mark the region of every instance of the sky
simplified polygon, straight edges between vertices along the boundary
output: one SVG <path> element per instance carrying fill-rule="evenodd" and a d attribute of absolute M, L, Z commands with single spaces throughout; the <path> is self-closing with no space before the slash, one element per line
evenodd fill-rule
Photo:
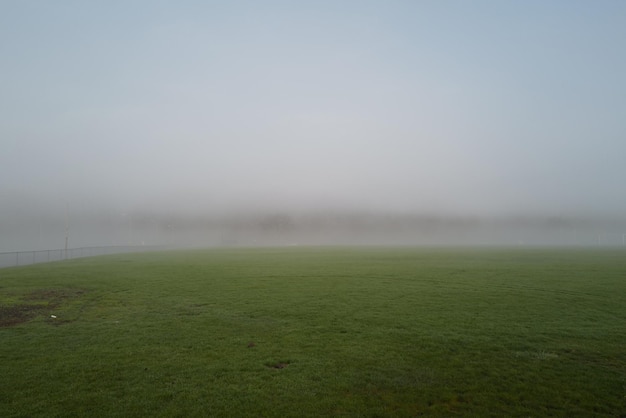
<path fill-rule="evenodd" d="M 81 1 L 5 0 L 0 2 L 0 205 L 7 223 L 11 213 L 68 207 L 111 208 L 120 212 L 142 210 L 194 213 L 257 210 L 349 210 L 482 216 L 520 215 L 626 217 L 626 1 L 505 1 L 366 1 Z"/>

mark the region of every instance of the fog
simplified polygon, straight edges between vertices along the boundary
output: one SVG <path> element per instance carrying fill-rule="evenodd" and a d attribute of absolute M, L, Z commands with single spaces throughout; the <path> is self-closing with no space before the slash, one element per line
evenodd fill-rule
<path fill-rule="evenodd" d="M 0 21 L 0 251 L 62 248 L 67 234 L 70 246 L 129 245 L 216 246 L 359 244 L 410 245 L 622 245 L 626 231 L 626 163 L 626 47 L 626 3 L 609 1 L 449 2 L 428 1 L 204 2 L 84 2 L 64 1 L 5 2 Z"/>
<path fill-rule="evenodd" d="M 33 206 L 29 211 L 15 210 L 4 212 L 5 218 L 12 221 L 2 223 L 3 246 L 0 251 L 59 249 L 64 248 L 66 236 L 70 248 L 101 246 L 233 247 L 327 245 L 355 245 L 488 246 L 626 246 L 626 223 L 625 219 L 601 217 L 591 218 L 499 215 L 495 216 L 465 216 L 383 211 L 375 212 L 344 210 L 255 211 L 249 208 L 229 213 L 196 213 L 144 211 L 123 212 L 91 207 L 78 209 L 66 206 L 44 213 L 39 206 Z"/>

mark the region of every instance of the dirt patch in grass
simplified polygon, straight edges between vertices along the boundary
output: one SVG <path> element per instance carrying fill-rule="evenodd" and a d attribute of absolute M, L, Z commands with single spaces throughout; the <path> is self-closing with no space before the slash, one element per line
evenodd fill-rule
<path fill-rule="evenodd" d="M 0 306 L 0 327 L 10 327 L 30 320 L 42 311 L 42 305 L 30 304 L 16 304 L 18 305 L 6 306 Z"/>
<path fill-rule="evenodd" d="M 73 289 L 36 289 L 20 297 L 20 302 L 8 305 L 0 305 L 0 327 L 11 327 L 29 321 L 51 309 L 57 309 L 64 304 L 83 295 L 87 292 L 82 289 Z M 69 322 L 66 320 L 55 320 L 49 322 L 54 325 L 58 325 Z"/>
<path fill-rule="evenodd" d="M 61 304 L 63 301 L 76 298 L 84 294 L 86 291 L 82 289 L 37 289 L 25 295 L 23 298 L 26 301 L 48 302 L 46 303 L 53 306 Z"/>
<path fill-rule="evenodd" d="M 289 366 L 289 362 L 278 362 L 276 363 L 270 363 L 266 364 L 267 367 L 275 369 L 281 369 L 285 368 Z"/>

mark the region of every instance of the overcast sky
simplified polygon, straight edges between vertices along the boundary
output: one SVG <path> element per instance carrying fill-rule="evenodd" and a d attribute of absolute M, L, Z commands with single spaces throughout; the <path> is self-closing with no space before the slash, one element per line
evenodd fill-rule
<path fill-rule="evenodd" d="M 510 213 L 560 215 L 623 215 L 626 203 L 626 1 L 452 1 L 89 1 L 5 0 L 0 3 L 0 198 L 56 205 L 94 204 L 126 210 L 140 209 L 197 211 L 250 208 L 291 209 L 322 208 L 489 215 Z"/>

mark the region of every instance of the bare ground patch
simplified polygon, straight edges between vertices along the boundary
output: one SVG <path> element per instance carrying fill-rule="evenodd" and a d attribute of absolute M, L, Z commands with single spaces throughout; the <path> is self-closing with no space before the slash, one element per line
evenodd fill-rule
<path fill-rule="evenodd" d="M 48 289 L 36 289 L 27 294 L 22 298 L 26 301 L 46 302 L 50 305 L 57 305 L 68 299 L 74 299 L 82 295 L 87 292 L 83 289 L 63 288 L 59 289 L 52 288 Z"/>
<path fill-rule="evenodd" d="M 276 369 L 282 369 L 288 367 L 290 363 L 289 361 L 285 362 L 282 362 L 268 363 L 267 362 L 266 367 Z"/>
<path fill-rule="evenodd" d="M 19 302 L 8 305 L 0 304 L 0 327 L 9 327 L 24 323 L 29 321 L 40 315 L 48 312 L 52 309 L 57 309 L 64 304 L 81 296 L 87 292 L 83 289 L 62 288 L 60 289 L 45 288 L 34 290 L 20 297 Z M 55 320 L 48 322 L 54 325 L 58 325 L 69 322 L 66 320 Z"/>
<path fill-rule="evenodd" d="M 10 306 L 0 306 L 0 327 L 10 327 L 30 320 L 39 314 L 42 309 L 42 305 L 30 304 L 17 304 Z"/>

